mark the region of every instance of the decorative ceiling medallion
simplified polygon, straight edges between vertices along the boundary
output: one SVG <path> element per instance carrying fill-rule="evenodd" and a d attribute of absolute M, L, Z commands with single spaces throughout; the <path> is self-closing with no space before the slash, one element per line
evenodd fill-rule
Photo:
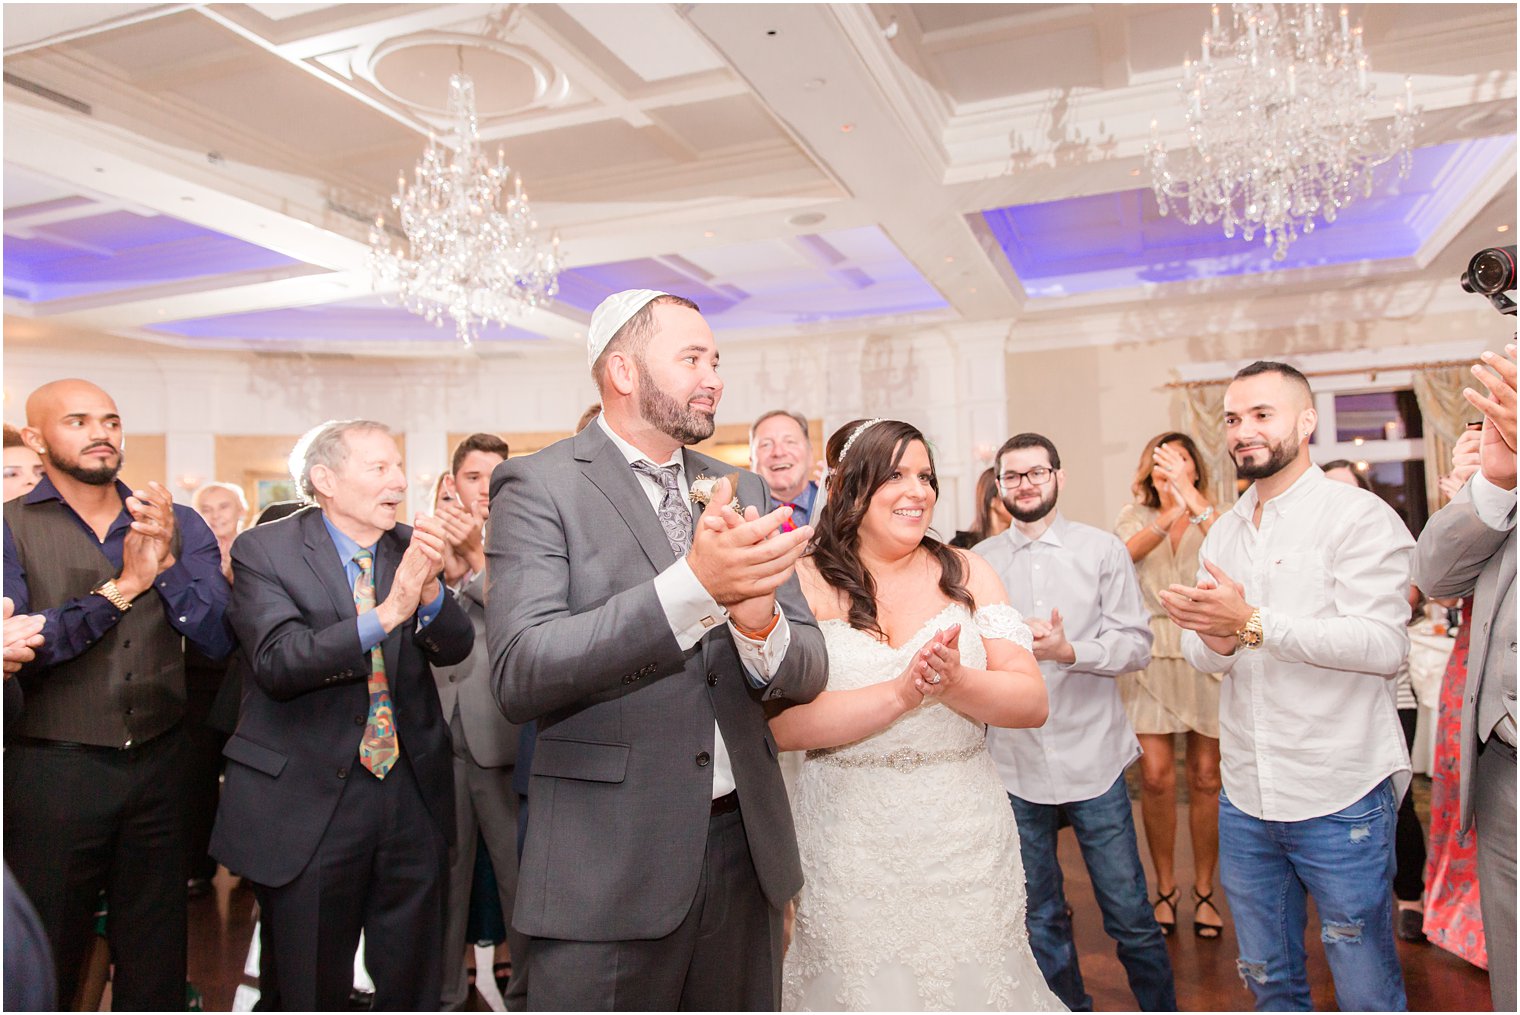
<path fill-rule="evenodd" d="M 569 95 L 569 81 L 563 73 L 537 53 L 519 45 L 477 35 L 429 32 L 388 40 L 375 46 L 368 54 L 355 54 L 355 72 L 390 100 L 432 121 L 442 121 L 450 115 L 440 84 L 461 71 L 476 83 L 477 116 L 483 123 L 536 108 L 557 105 Z"/>

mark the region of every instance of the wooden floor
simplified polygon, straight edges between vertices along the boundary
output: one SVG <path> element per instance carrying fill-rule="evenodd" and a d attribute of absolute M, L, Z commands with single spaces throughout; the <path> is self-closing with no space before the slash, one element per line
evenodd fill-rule
<path fill-rule="evenodd" d="M 190 979 L 203 995 L 205 1010 L 228 1011 L 239 982 L 252 931 L 253 892 L 236 887 L 224 870 L 217 879 L 215 894 L 190 903 Z M 1191 905 L 1185 903 L 1179 908 L 1178 931 L 1169 941 L 1179 1005 L 1183 1011 L 1243 1010 L 1251 1007 L 1251 998 L 1235 971 L 1236 946 L 1222 890 L 1215 896 L 1225 917 L 1225 933 L 1218 941 L 1197 940 L 1191 933 Z M 1063 830 L 1059 847 L 1084 980 L 1098 1010 L 1133 1010 L 1134 1001 L 1112 943 L 1104 934 L 1088 878 L 1070 829 Z M 1398 943 L 1411 1011 L 1488 1011 L 1490 1006 L 1486 973 L 1433 945 Z M 1317 932 L 1308 933 L 1309 972 L 1316 1009 L 1334 1010 L 1333 987 Z M 1184 832 L 1178 847 L 1178 872 L 1191 871 L 1191 855 Z M 1423 806 L 1428 789 L 1416 799 Z M 1311 909 L 1310 927 L 1318 926 Z"/>

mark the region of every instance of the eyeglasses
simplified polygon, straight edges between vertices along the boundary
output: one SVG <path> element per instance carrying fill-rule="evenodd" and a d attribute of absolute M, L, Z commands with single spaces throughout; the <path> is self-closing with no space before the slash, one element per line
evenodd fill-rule
<path fill-rule="evenodd" d="M 1009 471 L 1002 473 L 999 477 L 1000 484 L 1006 489 L 1016 489 L 1027 478 L 1032 486 L 1042 486 L 1048 483 L 1054 474 L 1054 470 L 1047 467 L 1036 467 L 1026 472 Z"/>

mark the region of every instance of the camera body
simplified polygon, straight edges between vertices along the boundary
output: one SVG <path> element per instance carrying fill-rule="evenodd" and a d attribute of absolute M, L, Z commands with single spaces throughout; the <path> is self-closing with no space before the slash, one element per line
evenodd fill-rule
<path fill-rule="evenodd" d="M 1470 259 L 1468 268 L 1461 277 L 1461 285 L 1464 291 L 1484 295 L 1500 313 L 1512 316 L 1516 315 L 1516 303 L 1505 294 L 1516 289 L 1516 245 L 1482 249 Z"/>

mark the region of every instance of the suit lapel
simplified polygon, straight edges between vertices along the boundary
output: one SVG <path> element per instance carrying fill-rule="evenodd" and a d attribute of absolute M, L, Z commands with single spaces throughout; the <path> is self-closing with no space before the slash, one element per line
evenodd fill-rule
<path fill-rule="evenodd" d="M 675 559 L 664 531 L 636 475 L 622 455 L 598 424 L 593 422 L 575 437 L 575 456 L 585 476 L 606 498 L 627 526 L 651 564 L 660 572 L 669 567 Z"/>
<path fill-rule="evenodd" d="M 339 618 L 357 617 L 353 588 L 348 584 L 344 562 L 340 560 L 319 508 L 306 509 L 301 518 L 303 536 L 308 552 L 304 560 L 318 581 L 327 592 Z"/>

